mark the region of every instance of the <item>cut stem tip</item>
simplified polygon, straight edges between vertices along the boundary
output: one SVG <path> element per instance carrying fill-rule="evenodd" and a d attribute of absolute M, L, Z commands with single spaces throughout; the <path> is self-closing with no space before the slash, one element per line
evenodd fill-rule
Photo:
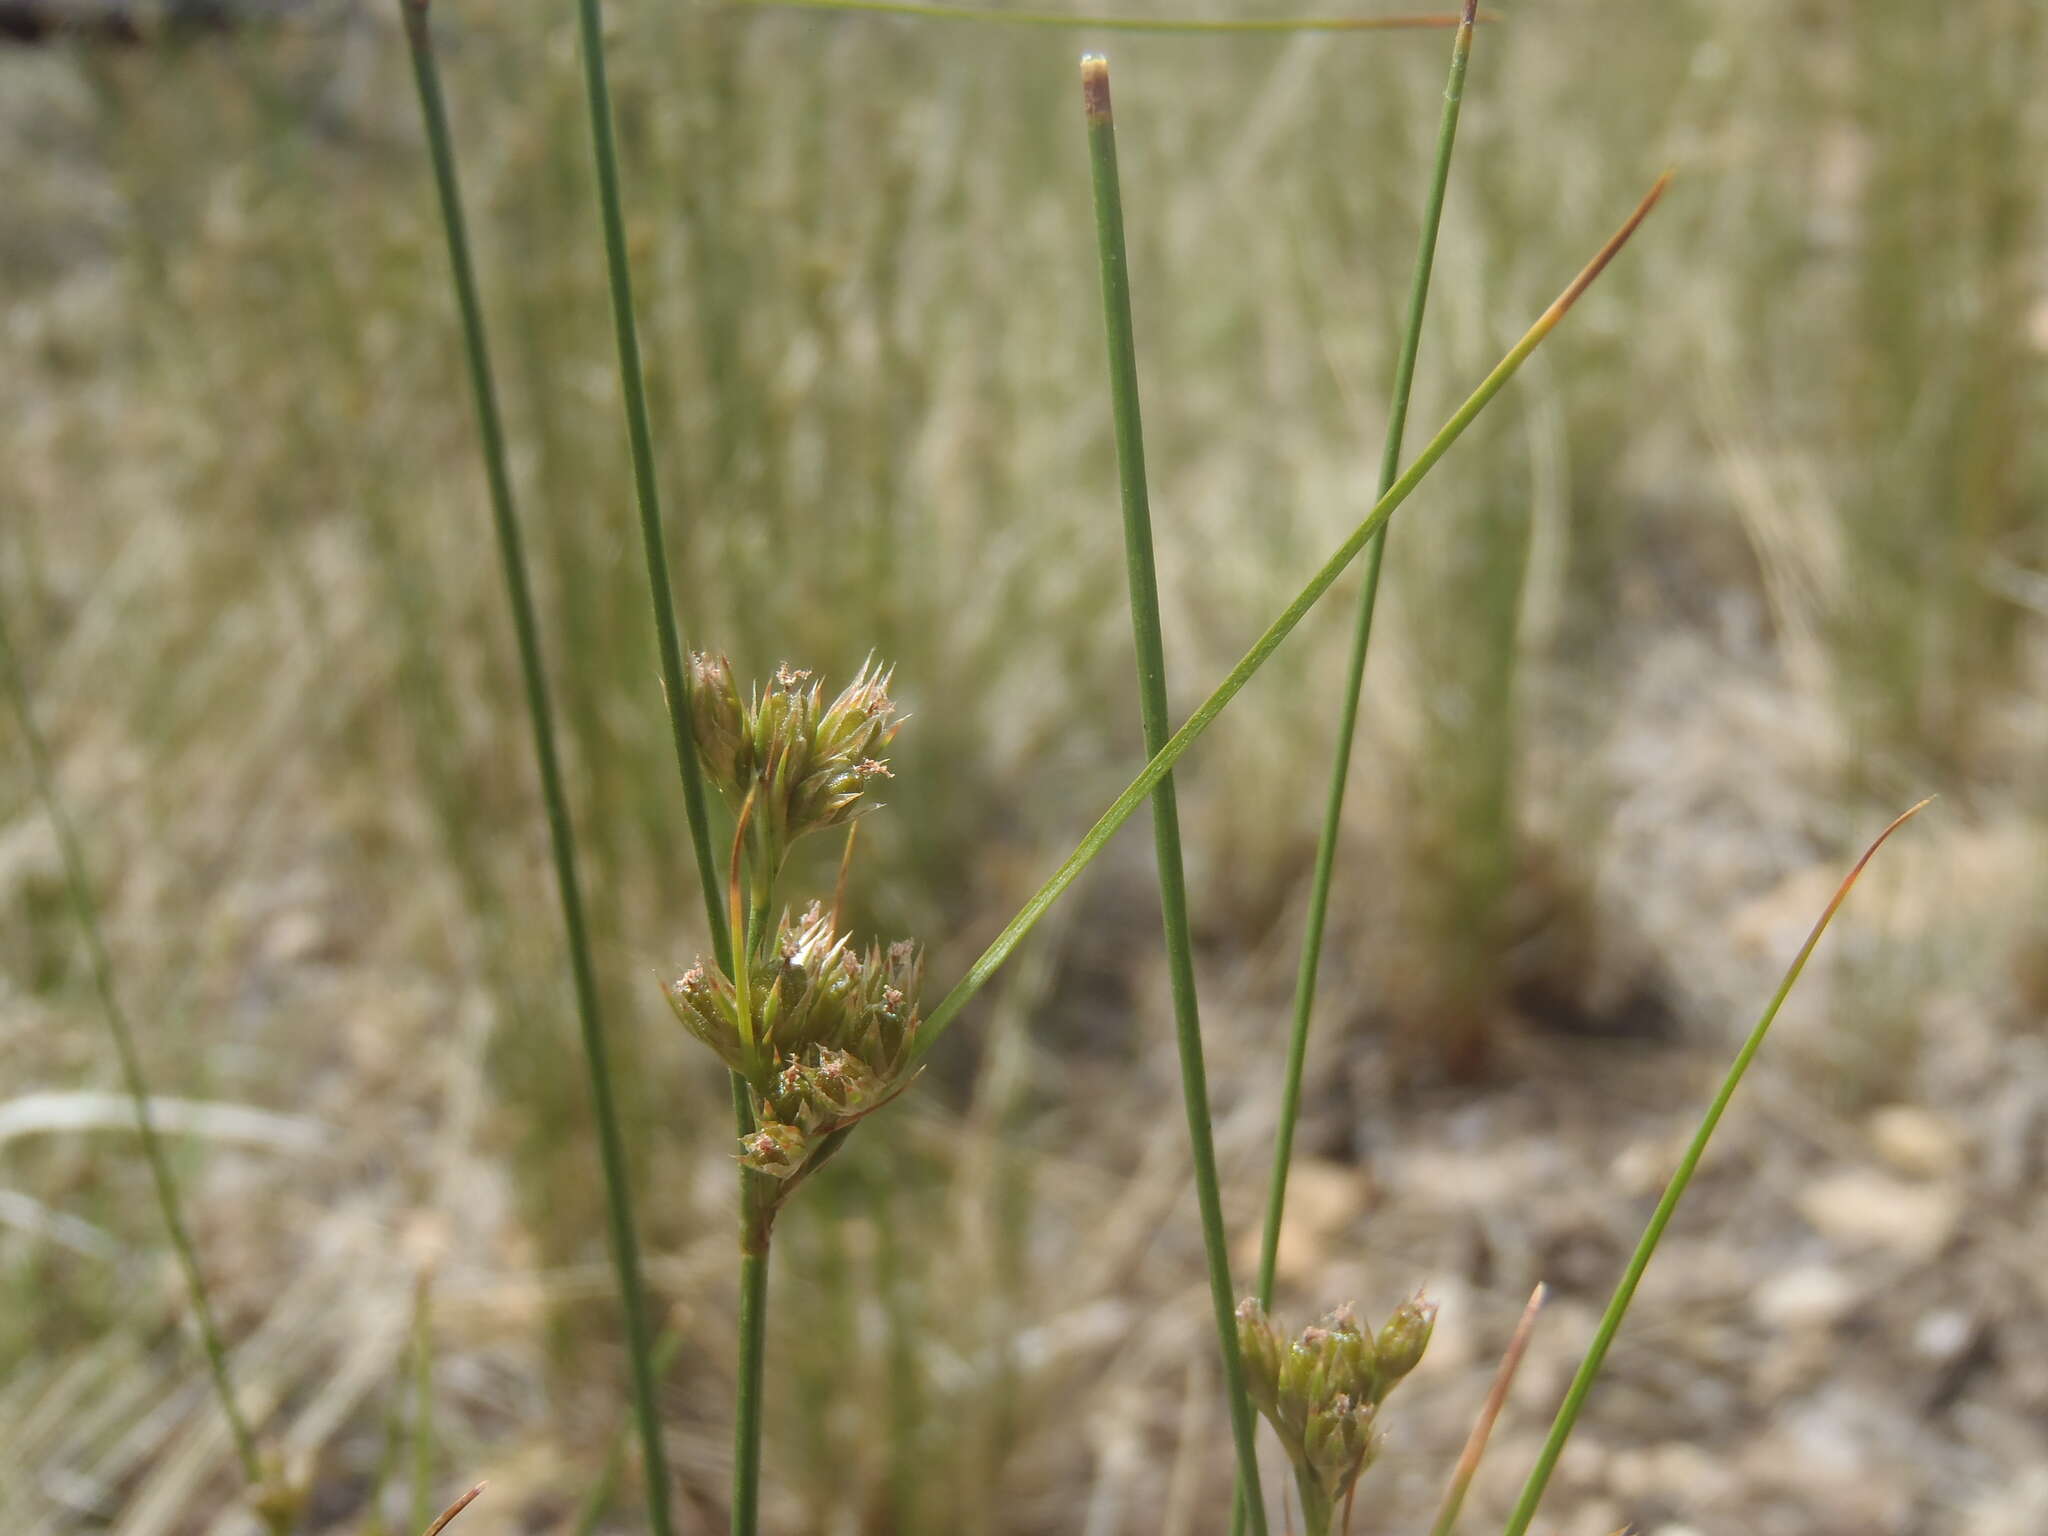
<path fill-rule="evenodd" d="M 1080 65 L 1086 115 L 1090 124 L 1107 123 L 1112 119 L 1108 61 L 1103 55 L 1091 53 L 1083 56 Z"/>

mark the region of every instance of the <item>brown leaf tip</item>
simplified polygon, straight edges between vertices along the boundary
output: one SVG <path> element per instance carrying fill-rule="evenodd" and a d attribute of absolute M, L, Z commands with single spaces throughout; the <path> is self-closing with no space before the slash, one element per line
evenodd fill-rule
<path fill-rule="evenodd" d="M 488 1482 L 479 1482 L 441 1514 L 427 1529 L 423 1536 L 440 1536 L 447 1528 L 486 1488 Z"/>
<path fill-rule="evenodd" d="M 1105 57 L 1097 54 L 1083 55 L 1080 65 L 1087 119 L 1091 124 L 1110 122 L 1112 117 L 1108 62 Z"/>

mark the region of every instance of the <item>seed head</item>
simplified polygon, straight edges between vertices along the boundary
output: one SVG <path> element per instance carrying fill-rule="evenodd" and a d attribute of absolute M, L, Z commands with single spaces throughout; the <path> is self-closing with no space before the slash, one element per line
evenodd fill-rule
<path fill-rule="evenodd" d="M 808 1154 L 808 1139 L 798 1128 L 763 1118 L 753 1132 L 742 1138 L 742 1163 L 759 1171 L 786 1178 L 798 1171 Z"/>
<path fill-rule="evenodd" d="M 748 840 L 758 875 L 769 879 L 779 870 L 790 846 L 806 833 L 841 825 L 869 807 L 868 790 L 875 780 L 890 776 L 883 754 L 900 725 L 887 690 L 891 673 L 870 661 L 829 705 L 811 672 L 780 666 L 768 686 L 743 702 L 728 659 L 699 652 L 691 658 L 691 722 L 706 774 L 736 815 L 745 810 Z"/>
<path fill-rule="evenodd" d="M 797 918 L 785 914 L 770 952 L 756 964 L 748 994 L 752 1017 L 742 1021 L 737 990 L 727 978 L 699 963 L 666 984 L 671 1008 L 690 1031 L 747 1081 L 760 1128 L 742 1142 L 742 1162 L 785 1179 L 802 1171 L 822 1140 L 878 1109 L 908 1085 L 920 1019 L 917 1004 L 924 962 L 914 943 L 856 950 L 818 902 Z"/>

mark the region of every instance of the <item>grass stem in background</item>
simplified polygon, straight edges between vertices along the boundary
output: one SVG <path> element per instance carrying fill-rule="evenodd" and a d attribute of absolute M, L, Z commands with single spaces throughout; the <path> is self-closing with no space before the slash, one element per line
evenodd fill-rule
<path fill-rule="evenodd" d="M 1531 1338 L 1535 1322 L 1547 1298 L 1547 1287 L 1540 1282 L 1534 1289 L 1503 1356 L 1490 1390 L 1456 1465 L 1429 1536 L 1451 1536 L 1467 1492 L 1483 1458 L 1491 1434 Z"/>
<path fill-rule="evenodd" d="M 1287 638 L 1363 548 L 1497 394 L 1618 253 L 1661 196 L 1671 177 L 1662 176 L 1623 224 L 1468 397 L 1373 509 L 1253 644 L 1246 654 L 1086 833 L 1077 847 L 1017 912 L 928 1017 L 916 1051 L 921 1058 L 1149 794 Z"/>
<path fill-rule="evenodd" d="M 1162 636 L 1150 515 L 1114 123 L 1107 60 L 1090 54 L 1081 65 L 1106 330 L 1115 441 L 1118 464 L 1143 733 L 1148 758 L 1160 752 L 1170 735 Z M 1174 782 L 1169 772 L 1160 776 L 1151 791 L 1159 892 L 1195 1186 L 1240 1478 L 1249 1492 L 1254 1531 L 1265 1536 L 1256 1454 L 1256 1423 L 1244 1383 L 1212 1131 Z"/>
<path fill-rule="evenodd" d="M 170 1162 L 152 1119 L 148 1082 L 130 1022 L 121 1003 L 77 835 L 59 795 L 47 745 L 36 722 L 25 676 L 0 616 L 0 664 L 30 763 L 35 786 L 57 841 L 73 910 L 85 941 L 93 979 L 133 1109 L 137 1134 L 152 1176 L 158 1206 L 184 1280 L 219 1405 L 228 1426 L 246 1489 L 253 1501 L 267 1483 L 254 1434 L 235 1397 L 224 1344 L 185 1217 Z M 290 1527 L 282 1516 L 270 1517 L 271 1530 L 280 1534 Z"/>
<path fill-rule="evenodd" d="M 923 3 L 918 0 L 731 0 L 739 8 L 789 8 L 1000 25 L 1188 35 L 1231 35 L 1448 29 L 1462 25 L 1456 13 L 1345 17 L 1257 17 L 1188 19 L 1005 10 Z"/>
<path fill-rule="evenodd" d="M 1777 990 L 1737 1054 L 1665 1190 L 1612 1297 L 1553 1422 L 1551 1430 L 1504 1529 L 1504 1536 L 1524 1536 L 1536 1513 L 1548 1483 L 1650 1261 L 1731 1099 L 1826 929 L 1871 859 L 1895 831 L 1931 802 L 1924 799 L 1894 819 L 1865 850 L 1838 887 L 1783 976 Z"/>
<path fill-rule="evenodd" d="M 586 927 L 571 820 L 561 772 L 534 607 L 513 499 L 504 436 L 490 365 L 447 118 L 424 0 L 399 0 L 415 76 L 458 303 L 497 542 L 518 645 L 533 744 L 549 824 L 554 866 L 597 1125 L 611 1247 L 620 1295 L 647 1490 L 649 1522 L 656 1536 L 670 1536 L 667 1469 L 655 1399 L 655 1384 L 624 1147 Z"/>
<path fill-rule="evenodd" d="M 633 1431 L 630 1422 L 621 1425 L 613 1436 L 600 1472 L 587 1489 L 568 1528 L 572 1536 L 591 1536 L 610 1509 L 623 1473 Z M 682 1343 L 682 1335 L 672 1328 L 661 1333 L 655 1344 L 655 1367 L 657 1375 L 664 1374 L 671 1367 Z"/>

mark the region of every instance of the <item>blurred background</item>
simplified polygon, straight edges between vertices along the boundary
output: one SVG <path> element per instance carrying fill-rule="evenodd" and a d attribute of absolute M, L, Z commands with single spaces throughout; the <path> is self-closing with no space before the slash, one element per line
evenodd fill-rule
<path fill-rule="evenodd" d="M 1706 1093 L 1856 849 L 1923 794 L 1943 798 L 1891 845 L 1790 1005 L 1651 1273 L 1539 1528 L 2030 1536 L 2048 1527 L 2048 23 L 2032 0 L 1506 0 L 1477 38 L 1408 442 L 1418 447 L 1668 165 L 1680 172 L 1660 211 L 1395 522 L 1324 969 L 1279 1310 L 1298 1323 L 1345 1299 L 1376 1317 L 1419 1283 L 1445 1306 L 1368 1482 L 1359 1529 L 1424 1529 L 1514 1318 L 1540 1278 L 1554 1297 L 1474 1494 L 1468 1528 L 1499 1520 Z M 411 1531 L 482 1476 L 464 1534 L 640 1530 L 600 1181 L 504 597 L 492 547 L 440 233 L 394 6 L 339 0 L 225 30 L 0 46 L 0 600 L 81 830 L 120 980 L 167 1116 L 234 1367 L 263 1433 L 311 1473 L 319 1533 Z M 872 650 L 912 716 L 862 841 L 855 926 L 929 944 L 943 991 L 1141 764 L 1075 57 L 1101 46 L 1114 67 L 1168 648 L 1177 710 L 1207 692 L 1370 503 L 1448 33 L 1222 39 L 1110 36 L 619 0 L 606 10 L 674 573 L 692 642 L 833 684 Z M 777 1232 L 767 1526 L 780 1533 L 1204 1533 L 1224 1529 L 1227 1431 L 1211 1343 L 1162 971 L 1152 854 L 1130 828 Z M 735 1306 L 730 1122 L 722 1070 L 682 1037 L 657 989 L 705 945 L 658 684 L 629 486 L 570 6 L 472 0 L 434 8 L 542 603 L 659 1320 L 685 1531 L 723 1530 Z M 54 846 L 11 721 L 0 750 L 0 1526 L 11 1533 L 253 1531 L 149 1195 Z M 1354 582 L 1342 583 L 1190 757 L 1180 775 L 1221 1156 L 1248 1290 Z"/>

